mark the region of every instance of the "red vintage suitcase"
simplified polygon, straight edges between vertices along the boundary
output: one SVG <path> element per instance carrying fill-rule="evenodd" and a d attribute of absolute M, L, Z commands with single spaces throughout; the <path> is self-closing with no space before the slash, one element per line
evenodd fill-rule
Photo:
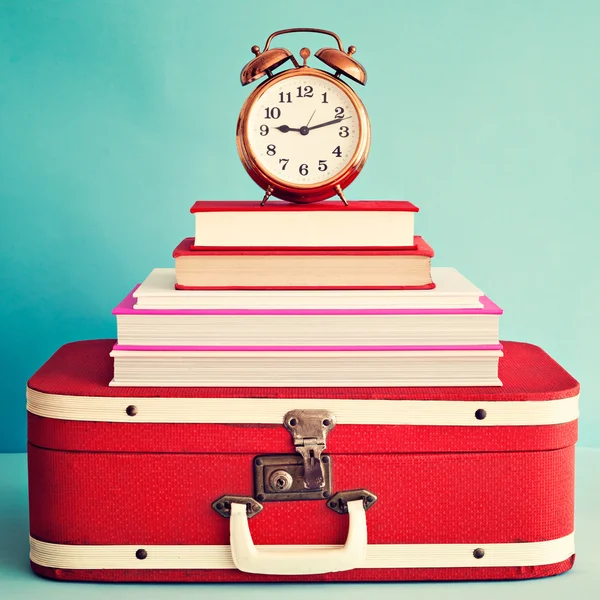
<path fill-rule="evenodd" d="M 553 575 L 569 570 L 574 560 L 574 445 L 576 441 L 579 385 L 539 347 L 506 341 L 499 371 L 504 387 L 316 389 L 117 388 L 108 386 L 113 371 L 109 356 L 113 339 L 71 343 L 60 349 L 28 382 L 30 524 L 32 569 L 40 575 L 63 580 L 129 581 L 334 581 L 520 579 Z"/>

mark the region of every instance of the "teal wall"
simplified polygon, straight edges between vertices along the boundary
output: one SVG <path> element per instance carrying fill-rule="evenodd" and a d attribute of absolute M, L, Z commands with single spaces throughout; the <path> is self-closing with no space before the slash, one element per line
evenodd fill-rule
<path fill-rule="evenodd" d="M 350 198 L 409 199 L 421 208 L 416 226 L 436 250 L 435 264 L 456 266 L 506 310 L 500 328 L 505 339 L 525 340 L 541 345 L 583 383 L 581 444 L 600 446 L 599 367 L 598 204 L 600 200 L 600 2 L 596 1 L 318 1 L 277 2 L 165 0 L 0 0 L 0 268 L 2 325 L 0 451 L 25 450 L 25 381 L 59 345 L 74 339 L 115 336 L 112 307 L 155 266 L 170 266 L 173 246 L 194 231 L 188 209 L 195 199 L 255 199 L 261 193 L 244 172 L 236 153 L 234 131 L 238 111 L 248 91 L 239 85 L 239 71 L 252 56 L 249 49 L 278 28 L 301 26 L 329 28 L 340 34 L 345 45 L 357 45 L 356 58 L 366 66 L 370 79 L 361 94 L 372 119 L 372 151 L 362 175 L 347 191 Z M 297 53 L 302 44 L 317 49 L 329 41 L 309 34 L 280 40 Z"/>

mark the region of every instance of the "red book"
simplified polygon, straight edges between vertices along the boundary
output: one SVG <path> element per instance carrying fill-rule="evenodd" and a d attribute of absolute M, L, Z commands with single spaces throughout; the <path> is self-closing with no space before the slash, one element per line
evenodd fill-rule
<path fill-rule="evenodd" d="M 419 209 L 408 201 L 350 201 L 346 207 L 341 201 L 301 204 L 272 200 L 261 206 L 259 202 L 249 201 L 197 201 L 191 209 L 196 221 L 194 248 L 322 248 L 358 248 L 367 249 L 409 247 L 413 246 L 414 228 L 414 215 Z"/>
<path fill-rule="evenodd" d="M 55 579 L 102 581 L 341 581 L 522 579 L 554 575 L 570 569 L 574 560 L 574 480 L 579 384 L 538 346 L 506 341 L 499 368 L 502 387 L 346 388 L 116 388 L 108 386 L 113 374 L 109 353 L 115 340 L 73 342 L 61 348 L 27 383 L 31 562 L 35 573 Z M 310 473 L 324 472 L 323 486 L 303 487 L 307 477 L 301 453 L 313 449 Z M 287 498 L 288 472 L 297 497 Z"/>
<path fill-rule="evenodd" d="M 434 254 L 432 249 L 420 236 L 414 236 L 412 247 L 379 250 L 339 248 L 330 250 L 313 248 L 259 249 L 214 248 L 195 251 L 192 238 L 185 238 L 174 251 L 177 289 L 431 289 L 435 286 L 431 279 L 431 259 Z"/>

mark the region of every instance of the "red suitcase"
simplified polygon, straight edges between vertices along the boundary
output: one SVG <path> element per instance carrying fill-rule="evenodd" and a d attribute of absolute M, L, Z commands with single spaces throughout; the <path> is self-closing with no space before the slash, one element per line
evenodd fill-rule
<path fill-rule="evenodd" d="M 521 579 L 554 575 L 570 569 L 574 561 L 574 446 L 577 434 L 579 384 L 538 346 L 506 341 L 499 369 L 503 387 L 317 389 L 120 388 L 110 387 L 112 339 L 71 343 L 60 349 L 28 382 L 30 528 L 32 569 L 38 574 L 61 580 L 129 581 L 336 581 Z"/>

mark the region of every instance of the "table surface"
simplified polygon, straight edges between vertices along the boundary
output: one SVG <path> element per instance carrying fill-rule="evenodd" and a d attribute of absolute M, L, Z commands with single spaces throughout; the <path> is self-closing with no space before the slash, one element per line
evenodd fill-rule
<path fill-rule="evenodd" d="M 289 584 L 109 584 L 58 582 L 37 577 L 30 571 L 28 557 L 28 529 L 26 456 L 22 454 L 0 454 L 0 599 L 5 600 L 35 598 L 67 600 L 71 598 L 93 600 L 109 594 L 114 598 L 125 598 L 143 596 L 145 600 L 167 596 L 171 599 L 184 598 L 212 597 L 260 600 L 280 599 L 284 595 L 287 600 L 305 600 L 308 594 L 329 599 L 362 600 L 372 594 L 380 599 L 389 598 L 464 600 L 472 598 L 491 600 L 504 599 L 510 594 L 511 600 L 539 597 L 549 600 L 575 597 L 579 600 L 600 598 L 600 449 L 577 448 L 576 520 L 576 545 L 577 559 L 572 570 L 559 576 L 536 580 L 496 582 L 420 583 L 377 583 Z"/>

